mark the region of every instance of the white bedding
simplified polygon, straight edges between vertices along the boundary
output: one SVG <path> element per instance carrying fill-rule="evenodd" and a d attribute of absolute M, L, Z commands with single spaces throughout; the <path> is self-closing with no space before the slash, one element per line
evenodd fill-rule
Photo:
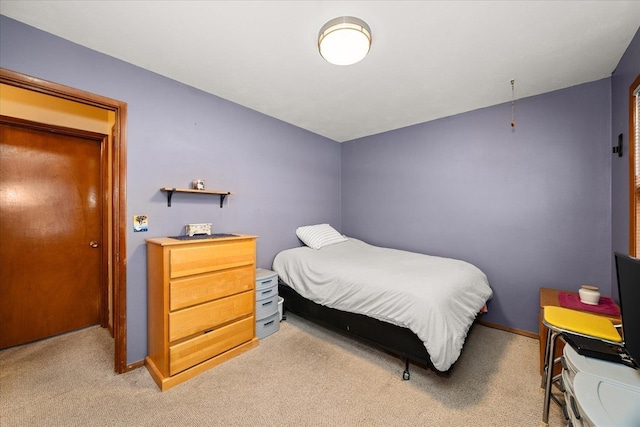
<path fill-rule="evenodd" d="M 475 318 L 492 294 L 486 275 L 476 267 L 463 261 L 374 246 L 349 237 L 346 242 L 330 245 L 317 250 L 305 246 L 281 251 L 274 260 L 273 269 L 280 278 L 302 296 L 319 304 L 344 311 L 362 314 L 409 329 L 423 341 L 435 368 L 441 371 L 447 371 L 460 355 L 468 331 Z"/>

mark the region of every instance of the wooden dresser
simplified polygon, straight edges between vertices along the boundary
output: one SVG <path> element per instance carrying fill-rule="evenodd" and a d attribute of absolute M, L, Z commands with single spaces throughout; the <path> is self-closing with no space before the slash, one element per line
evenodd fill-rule
<path fill-rule="evenodd" d="M 160 389 L 164 391 L 189 379 L 241 353 L 258 345 L 255 330 L 255 236 L 240 235 L 232 237 L 196 240 L 180 240 L 169 238 L 147 239 L 148 287 L 148 355 L 145 360 L 145 365 Z"/>

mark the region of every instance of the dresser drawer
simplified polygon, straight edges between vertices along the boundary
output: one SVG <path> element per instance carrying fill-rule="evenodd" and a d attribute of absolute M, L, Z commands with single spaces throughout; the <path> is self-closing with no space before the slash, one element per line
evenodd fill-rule
<path fill-rule="evenodd" d="M 173 375 L 246 342 L 253 338 L 255 321 L 252 316 L 247 318 L 201 335 L 179 344 L 169 347 L 169 374 Z"/>
<path fill-rule="evenodd" d="M 169 285 L 170 293 L 170 310 L 172 311 L 206 302 L 239 293 L 252 290 L 254 283 L 254 272 L 251 266 L 219 271 L 193 277 L 175 279 L 171 280 Z"/>
<path fill-rule="evenodd" d="M 248 265 L 254 265 L 255 261 L 255 242 L 252 240 L 241 240 L 237 241 L 232 241 L 220 242 L 214 245 L 209 245 L 176 247 L 169 249 L 170 278 L 181 277 Z"/>
<path fill-rule="evenodd" d="M 170 313 L 169 314 L 169 341 L 171 342 L 195 334 L 199 333 L 247 315 L 253 314 L 255 301 L 253 297 L 253 292 L 245 292 L 240 294 L 228 297 Z"/>

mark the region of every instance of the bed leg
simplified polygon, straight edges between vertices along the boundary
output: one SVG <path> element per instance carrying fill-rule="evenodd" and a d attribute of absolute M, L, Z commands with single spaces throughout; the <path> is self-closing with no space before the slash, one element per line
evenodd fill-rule
<path fill-rule="evenodd" d="M 403 373 L 403 380 L 405 380 L 405 381 L 410 379 L 409 364 L 409 360 L 407 359 L 405 359 L 405 369 Z"/>

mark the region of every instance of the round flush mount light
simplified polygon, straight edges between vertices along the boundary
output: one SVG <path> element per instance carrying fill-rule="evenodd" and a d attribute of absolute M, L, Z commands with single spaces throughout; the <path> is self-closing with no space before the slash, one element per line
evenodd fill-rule
<path fill-rule="evenodd" d="M 330 63 L 337 65 L 350 65 L 358 62 L 364 58 L 369 51 L 371 44 L 371 31 L 368 25 L 363 21 L 354 17 L 339 17 L 329 21 L 321 28 L 318 38 L 318 46 L 321 56 Z"/>

